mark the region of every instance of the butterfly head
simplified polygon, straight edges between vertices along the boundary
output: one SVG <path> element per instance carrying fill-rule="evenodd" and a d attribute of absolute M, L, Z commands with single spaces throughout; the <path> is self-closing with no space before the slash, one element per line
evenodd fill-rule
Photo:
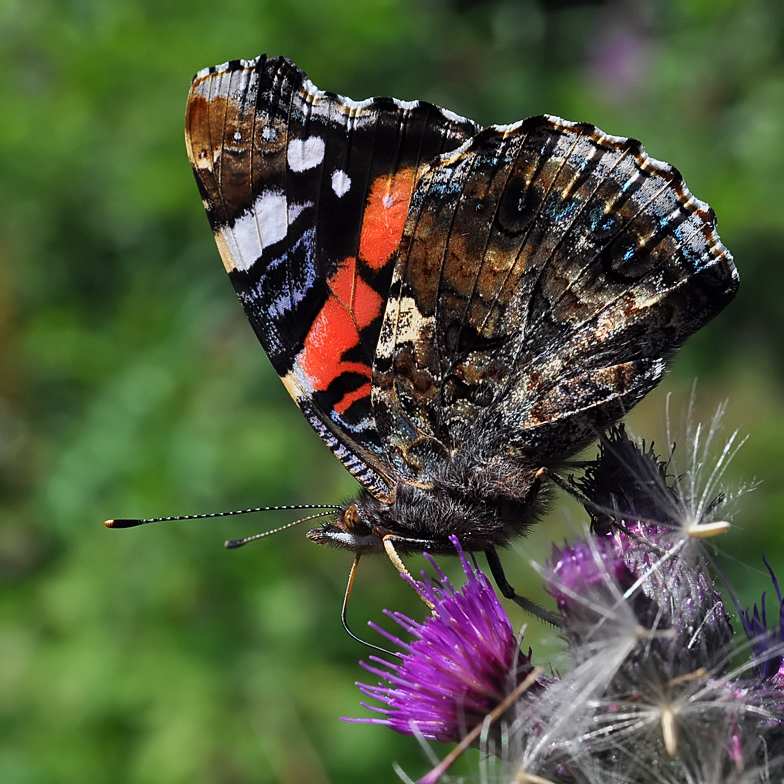
<path fill-rule="evenodd" d="M 374 531 L 369 521 L 365 519 L 357 503 L 351 503 L 344 507 L 339 514 L 335 523 L 327 523 L 320 527 L 309 530 L 306 537 L 319 544 L 332 546 L 351 550 L 358 553 L 371 552 L 383 552 L 384 548 L 382 535 Z"/>

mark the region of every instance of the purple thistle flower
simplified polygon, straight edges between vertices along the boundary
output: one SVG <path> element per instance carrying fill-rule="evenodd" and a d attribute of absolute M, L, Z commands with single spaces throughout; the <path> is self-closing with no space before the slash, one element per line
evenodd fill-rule
<path fill-rule="evenodd" d="M 778 581 L 767 559 L 763 555 L 763 560 L 772 580 L 778 601 L 778 612 L 779 626 L 768 628 L 766 610 L 766 593 L 761 594 L 761 613 L 755 603 L 752 611 L 748 607 L 740 613 L 742 623 L 754 655 L 756 672 L 763 681 L 774 679 L 779 687 L 784 687 L 784 601 Z"/>
<path fill-rule="evenodd" d="M 694 478 L 670 474 L 672 458 L 664 462 L 657 455 L 652 444 L 640 446 L 630 439 L 623 425 L 617 425 L 602 437 L 598 456 L 577 484 L 590 502 L 585 506 L 591 517 L 595 534 L 592 547 L 605 553 L 609 541 L 615 555 L 626 567 L 633 579 L 617 577 L 619 587 L 625 590 L 637 581 L 639 586 L 633 598 L 634 612 L 643 628 L 655 629 L 670 628 L 674 634 L 669 645 L 662 636 L 653 648 L 665 661 L 663 670 L 672 678 L 707 666 L 714 674 L 729 666 L 729 648 L 733 631 L 718 590 L 700 550 L 692 539 L 694 528 L 710 520 L 725 496 L 720 492 L 712 499 L 694 486 Z M 613 575 L 621 573 L 621 565 L 615 565 Z M 696 435 L 692 448 L 698 448 L 699 439 Z M 610 560 L 609 552 L 603 558 L 604 563 Z"/>
<path fill-rule="evenodd" d="M 489 755 L 497 754 L 512 772 L 505 780 L 585 784 L 589 782 L 724 784 L 781 781 L 784 768 L 784 596 L 769 565 L 778 603 L 778 626 L 769 626 L 764 603 L 740 614 L 754 660 L 733 666 L 735 632 L 700 539 L 729 526 L 713 517 L 726 500 L 716 485 L 733 453 L 733 434 L 714 467 L 706 469 L 707 448 L 700 448 L 701 428 L 690 431 L 689 471 L 679 474 L 649 446 L 636 444 L 619 425 L 601 438 L 599 454 L 576 483 L 592 521 L 592 531 L 572 544 L 556 547 L 543 574 L 560 613 L 564 648 L 558 672 L 542 678 L 520 646 L 488 580 L 454 540 L 466 575 L 466 584 L 457 591 L 435 564 L 437 579 L 411 583 L 435 610 L 422 624 L 398 613 L 386 613 L 415 638 L 408 644 L 387 632 L 379 631 L 403 650 L 392 663 L 375 658 L 365 668 L 384 680 L 376 686 L 359 685 L 363 693 L 381 702 L 381 718 L 359 719 L 432 740 L 463 741 L 420 782 L 437 782 L 457 753 L 478 742 Z M 706 443 L 715 435 L 718 416 L 709 430 Z M 488 714 L 499 722 L 485 725 Z"/>
<path fill-rule="evenodd" d="M 553 544 L 553 552 L 548 564 L 548 581 L 545 588 L 554 598 L 564 620 L 564 630 L 568 636 L 580 637 L 580 627 L 591 627 L 599 620 L 596 601 L 597 595 L 615 592 L 618 596 L 633 586 L 636 578 L 626 565 L 609 537 L 581 540 L 574 545 L 564 544 L 563 549 Z"/>
<path fill-rule="evenodd" d="M 486 577 L 479 571 L 475 559 L 466 557 L 456 537 L 451 537 L 461 559 L 466 578 L 465 585 L 457 591 L 429 555 L 425 554 L 439 576 L 437 582 L 423 574 L 424 582 L 411 582 L 420 595 L 434 605 L 433 614 L 420 624 L 400 613 L 384 612 L 416 639 L 408 644 L 374 624 L 370 625 L 403 651 L 398 662 L 391 663 L 374 656 L 370 658 L 377 666 L 360 662 L 363 667 L 387 682 L 374 686 L 357 683 L 362 693 L 388 706 L 384 708 L 361 703 L 365 707 L 383 714 L 384 718 L 345 719 L 351 721 L 384 725 L 403 733 L 446 742 L 458 741 L 474 728 L 518 686 L 532 670 L 530 650 L 524 655 L 509 620 Z"/>

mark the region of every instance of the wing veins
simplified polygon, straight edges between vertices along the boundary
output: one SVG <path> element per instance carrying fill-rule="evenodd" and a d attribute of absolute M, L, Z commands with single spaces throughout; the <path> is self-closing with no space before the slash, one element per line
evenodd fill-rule
<path fill-rule="evenodd" d="M 492 226 L 499 209 L 503 191 L 501 197 L 497 200 L 488 231 L 480 257 L 482 261 L 475 273 L 470 294 L 468 295 L 463 313 L 458 323 L 458 332 L 455 344 L 459 347 L 464 323 L 466 322 L 473 295 L 476 291 L 478 281 L 481 276 L 486 259 L 487 250 L 492 230 Z M 447 376 L 455 368 L 456 360 L 450 362 L 445 372 L 442 368 L 441 355 L 441 347 L 437 341 L 436 350 L 441 378 Z M 439 308 L 441 288 L 444 277 L 444 264 L 441 264 L 436 300 L 436 324 L 438 320 L 437 315 Z M 455 211 L 444 249 L 444 260 L 448 252 L 449 240 L 459 208 L 459 204 Z M 503 186 L 505 190 L 511 175 L 512 167 L 510 167 Z M 472 172 L 479 161 L 478 156 L 470 168 Z M 528 131 L 520 142 L 521 148 L 528 136 Z M 440 331 L 436 330 L 436 339 L 438 342 Z M 496 168 L 494 174 L 500 169 L 501 163 Z M 461 203 L 463 195 L 461 190 Z"/>
<path fill-rule="evenodd" d="M 505 289 L 508 282 L 518 264 L 531 232 L 537 222 L 536 219 L 542 214 L 538 212 L 527 228 L 513 263 L 509 265 L 502 285 L 498 287 L 492 301 L 488 303 L 485 316 L 477 330 L 478 334 L 482 332 L 498 303 L 501 291 Z M 466 300 L 466 305 L 460 324 L 457 342 L 458 346 L 463 323 L 470 308 L 471 300 L 486 261 L 487 249 L 492 230 L 487 235 L 481 256 L 482 260 L 473 281 L 471 294 Z M 543 197 L 541 203 L 545 203 L 563 169 L 582 135 L 578 134 L 553 177 L 549 187 Z M 514 166 L 523 150 L 524 145 L 530 134 L 527 130 L 520 142 L 518 150 L 514 160 L 509 167 L 509 172 L 504 183 L 504 192 L 508 185 Z M 534 182 L 546 161 L 545 156 L 541 154 L 537 163 L 537 169 L 529 184 Z M 511 374 L 504 385 L 498 392 L 497 399 L 501 397 L 508 391 Z M 503 195 L 503 191 L 497 202 L 493 217 L 493 221 L 497 214 Z M 454 361 L 450 366 L 450 370 L 455 367 Z M 529 323 L 526 319 L 526 328 Z"/>
<path fill-rule="evenodd" d="M 598 252 L 606 248 L 617 238 L 620 233 L 631 225 L 650 204 L 654 201 L 669 187 L 669 183 L 665 182 L 663 186 L 644 203 L 642 203 L 635 213 L 628 218 L 611 236 Z M 561 302 L 563 298 L 584 275 L 591 265 L 586 263 L 579 274 L 552 304 L 553 306 Z M 592 315 L 590 320 L 596 315 L 598 315 L 617 302 L 620 297 L 624 292 L 620 292 L 618 296 L 607 302 L 597 311 Z M 659 266 L 646 272 L 646 274 L 639 280 L 641 281 L 657 271 L 666 262 L 665 258 Z M 531 325 L 535 326 L 541 322 L 541 316 L 539 319 Z"/>
<path fill-rule="evenodd" d="M 606 308 L 615 304 L 620 297 L 617 297 L 604 307 L 597 311 L 588 319 L 576 327 L 574 334 L 576 335 L 583 331 L 593 322 L 598 319 Z M 665 290 L 658 293 L 655 299 L 657 300 L 666 295 L 683 287 L 690 281 L 685 277 L 676 282 L 675 285 L 669 287 Z M 628 361 L 605 366 L 605 369 L 622 366 L 638 360 L 628 360 Z M 557 378 L 551 384 L 545 387 L 545 391 L 549 391 L 555 388 L 561 379 Z M 570 415 L 570 412 L 565 412 L 563 418 Z M 558 418 L 554 418 L 548 421 L 554 421 Z M 611 397 L 618 397 L 616 395 Z"/>
<path fill-rule="evenodd" d="M 449 229 L 446 235 L 446 239 L 444 243 L 441 263 L 439 267 L 439 278 L 436 293 L 433 318 L 436 326 L 434 333 L 434 351 L 438 366 L 439 380 L 443 379 L 446 374 L 441 363 L 442 347 L 440 337 L 440 331 L 438 328 L 442 285 L 444 278 L 444 274 L 449 247 L 449 239 L 452 235 L 460 207 L 464 199 L 464 191 L 462 188 L 459 197 L 451 218 Z M 476 155 L 470 165 L 469 174 L 474 171 L 475 167 L 478 162 Z M 459 345 L 459 331 L 457 344 Z M 462 330 L 462 322 L 459 329 Z"/>
<path fill-rule="evenodd" d="M 436 437 L 435 433 L 427 433 L 417 424 L 413 420 L 403 407 L 397 406 L 398 415 L 404 418 L 414 432 L 423 437 L 437 442 L 444 446 L 440 439 Z M 422 168 L 424 164 L 421 153 L 424 137 L 420 140 L 420 149 L 417 155 L 416 179 L 413 183 L 409 200 L 409 209 L 417 187 L 422 178 Z M 433 319 L 437 323 L 438 304 L 440 299 L 440 292 L 444 266 L 443 260 L 446 254 L 447 242 L 444 247 L 444 256 L 441 263 Z M 402 311 L 398 306 L 395 318 L 392 343 L 396 345 Z M 426 164 L 429 165 L 443 154 L 445 140 L 448 134 L 446 126 L 441 133 L 441 152 Z M 402 259 L 398 258 L 400 284 L 404 278 L 404 273 L 408 266 L 408 257 L 406 257 L 404 265 Z M 393 386 L 395 399 L 399 401 L 401 397 L 397 377 L 393 372 Z M 422 213 L 420 209 L 410 233 L 412 237 L 415 237 Z M 438 346 L 439 338 L 437 329 L 434 333 L 435 351 L 436 357 L 440 357 L 440 350 Z M 437 109 L 429 104 L 428 109 L 428 117 Z M 433 178 L 431 176 L 428 186 L 428 195 L 432 187 Z M 457 211 L 455 207 L 451 223 L 453 227 Z M 402 293 L 402 284 L 401 291 L 398 297 L 398 304 Z M 427 197 L 423 196 L 423 203 Z M 436 170 L 434 165 L 432 172 Z"/>
<path fill-rule="evenodd" d="M 633 220 L 637 218 L 644 208 L 660 195 L 670 184 L 665 182 L 662 188 L 658 191 L 646 202 L 623 224 L 617 230 L 603 247 L 605 247 L 616 238 L 619 233 Z M 588 319 L 581 324 L 575 326 L 575 330 L 584 328 L 588 324 L 595 320 L 609 308 L 615 305 L 625 292 L 619 292 L 614 298 L 603 304 L 601 308 L 593 313 Z M 499 400 L 508 394 L 517 376 L 510 373 L 497 395 L 495 399 Z M 523 352 L 527 345 L 525 340 L 521 340 L 514 357 L 513 365 L 517 365 Z M 526 326 L 535 327 L 542 320 L 530 321 L 530 307 L 533 301 L 529 300 L 529 316 L 526 320 Z M 544 264 L 536 281 L 540 280 L 546 266 Z M 583 271 L 587 270 L 590 264 L 585 264 Z M 678 287 L 680 283 L 671 289 L 672 290 Z M 561 297 L 555 301 L 560 302 Z"/>
<path fill-rule="evenodd" d="M 536 215 L 530 222 L 520 243 L 520 247 L 513 263 L 509 267 L 504 281 L 504 285 L 498 288 L 493 299 L 488 305 L 487 312 L 481 326 L 483 330 L 491 314 L 498 302 L 501 290 L 505 287 L 507 282 L 513 271 L 518 265 L 522 253 L 534 228 L 541 213 L 537 211 Z M 543 205 L 551 193 L 557 178 L 566 162 L 566 157 L 559 167 L 557 173 L 553 178 L 541 201 Z M 538 162 L 536 171 L 529 183 L 529 187 L 535 181 L 542 169 L 546 161 L 545 156 L 541 155 Z M 521 144 L 515 159 L 515 164 L 522 151 L 523 145 Z M 576 144 L 576 139 L 569 152 L 570 155 Z M 528 138 L 528 131 L 523 141 Z M 528 324 L 527 320 L 524 328 L 527 328 Z"/>
<path fill-rule="evenodd" d="M 567 236 L 568 232 L 587 207 L 591 198 L 595 195 L 599 188 L 606 180 L 607 176 L 597 180 L 596 186 L 588 198 L 581 205 L 570 225 L 554 248 L 553 252 L 558 249 Z M 530 314 L 531 298 L 529 298 L 525 323 L 526 330 L 535 327 L 540 321 L 530 321 Z M 541 266 L 530 291 L 535 291 L 548 265 L 546 263 Z M 608 175 L 613 172 L 622 161 L 626 159 L 629 150 L 623 150 L 619 158 L 608 171 Z M 564 291 L 558 301 L 569 291 L 573 285 L 591 264 L 587 263 L 583 267 L 577 277 Z M 524 248 L 524 243 L 520 249 L 514 263 L 509 269 L 507 277 L 504 282 L 504 286 L 518 263 L 520 255 Z M 622 225 L 610 238 L 607 244 L 616 238 L 624 226 Z M 547 259 L 552 258 L 552 253 Z M 581 134 L 580 138 L 585 138 Z"/>
<path fill-rule="evenodd" d="M 223 158 L 225 150 L 224 142 L 226 121 L 226 117 L 228 110 L 228 101 L 226 100 L 223 107 L 223 123 L 220 135 L 220 154 L 217 159 L 217 161 L 213 160 L 213 171 L 217 184 L 217 189 L 220 196 L 221 204 L 223 209 L 224 221 L 228 220 L 229 211 L 228 211 L 222 185 L 223 167 Z M 208 119 L 207 126 L 209 130 L 210 150 L 209 154 L 214 155 L 213 149 L 212 124 Z M 212 92 L 213 80 L 210 80 L 208 96 L 208 115 L 213 101 Z M 227 231 L 234 247 L 235 257 L 238 257 L 238 248 L 234 236 L 233 231 Z M 218 163 L 217 170 L 215 164 Z"/>
<path fill-rule="evenodd" d="M 442 262 L 439 268 L 439 279 L 436 291 L 434 314 L 434 323 L 437 324 L 441 290 L 445 266 L 444 262 L 446 257 L 448 246 L 448 241 L 457 213 L 457 208 L 455 208 L 444 248 L 444 252 L 442 258 Z M 442 379 L 444 375 L 441 371 L 440 355 L 441 357 L 440 336 L 437 328 L 434 332 L 434 352 L 438 361 L 440 377 Z M 421 151 L 421 143 L 420 145 L 420 151 L 417 156 L 417 171 L 421 168 L 422 164 Z M 441 154 L 443 154 L 444 140 L 446 136 L 446 131 L 442 132 L 441 147 Z M 428 109 L 428 118 L 435 109 L 431 104 Z M 417 218 L 416 226 L 420 222 Z M 430 192 L 430 184 L 427 191 Z"/>
<path fill-rule="evenodd" d="M 398 410 L 410 425 L 412 429 L 420 435 L 438 442 L 443 443 L 433 434 L 429 434 L 412 421 L 411 417 L 405 412 L 402 406 L 397 406 Z M 397 345 L 397 338 L 402 311 L 399 306 L 396 313 L 392 344 Z M 398 379 L 397 375 L 393 373 L 393 387 L 395 391 L 395 398 L 400 401 L 401 397 L 399 392 Z M 420 210 L 412 228 L 411 236 L 414 237 L 418 228 L 422 210 Z M 405 260 L 405 266 L 401 265 L 402 259 L 397 262 L 401 264 L 400 275 L 401 282 L 403 278 L 403 273 L 408 267 L 408 255 Z M 430 192 L 433 181 L 433 177 L 431 177 L 428 184 L 428 195 Z M 402 295 L 402 284 L 398 300 L 398 304 Z M 437 340 L 437 334 L 434 334 L 434 339 Z M 434 323 L 435 321 L 435 310 L 434 312 Z"/>

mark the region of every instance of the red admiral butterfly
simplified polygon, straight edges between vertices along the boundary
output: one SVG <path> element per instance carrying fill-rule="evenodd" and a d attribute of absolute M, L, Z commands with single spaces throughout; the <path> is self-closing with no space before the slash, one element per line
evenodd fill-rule
<path fill-rule="evenodd" d="M 616 421 L 660 381 L 667 361 L 686 338 L 718 313 L 734 296 L 739 279 L 730 254 L 718 238 L 713 210 L 692 196 L 675 168 L 648 157 L 638 141 L 607 135 L 591 125 L 544 116 L 487 128 L 429 103 L 378 97 L 358 102 L 317 89 L 289 59 L 261 57 L 205 69 L 194 78 L 187 105 L 186 140 L 190 158 L 220 253 L 248 318 L 283 383 L 320 436 L 363 487 L 357 500 L 341 508 L 334 523 L 308 531 L 311 540 L 355 551 L 455 552 L 448 536 L 456 535 L 465 549 L 486 552 L 504 594 L 519 599 L 504 578 L 494 549 L 525 533 L 540 511 L 547 472 Z"/>

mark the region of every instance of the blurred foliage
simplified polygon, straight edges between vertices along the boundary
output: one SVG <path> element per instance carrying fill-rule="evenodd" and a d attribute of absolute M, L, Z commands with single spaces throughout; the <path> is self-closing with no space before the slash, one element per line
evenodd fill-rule
<path fill-rule="evenodd" d="M 429 99 L 488 124 L 545 112 L 594 123 L 611 133 L 641 138 L 650 154 L 678 165 L 695 193 L 716 208 L 723 240 L 735 255 L 743 282 L 736 303 L 685 347 L 667 381 L 632 416 L 636 433 L 661 440 L 665 390 L 673 391 L 673 410 L 686 403 L 697 374 L 699 416 L 708 419 L 717 402 L 729 398 L 728 428 L 751 434 L 729 477 L 764 480 L 760 489 L 742 499 L 723 562 L 744 602 L 756 601 L 766 582 L 759 569 L 763 550 L 784 574 L 784 354 L 780 348 L 784 326 L 784 7 L 779 0 L 557 0 L 190 0 L 1 0 L 0 169 L 0 779 L 4 784 L 344 782 L 393 781 L 393 759 L 414 775 L 428 767 L 418 743 L 377 727 L 340 723 L 338 716 L 363 714 L 353 680 L 367 678 L 355 663 L 369 655 L 342 632 L 338 613 L 351 557 L 314 548 L 296 530 L 233 553 L 222 550 L 221 541 L 278 524 L 277 517 L 173 524 L 109 533 L 99 525 L 105 517 L 189 513 L 258 505 L 339 500 L 353 492 L 353 483 L 299 416 L 254 339 L 221 267 L 184 153 L 183 106 L 192 73 L 205 66 L 265 52 L 288 54 L 321 87 L 360 98 L 375 94 Z M 386 606 L 420 615 L 422 610 L 387 562 L 363 563 L 349 615 L 358 632 Z M 544 555 L 565 521 L 582 519 L 574 507 L 558 507 L 532 538 L 528 550 Z M 513 552 L 505 559 L 521 591 L 541 596 L 540 582 Z"/>

